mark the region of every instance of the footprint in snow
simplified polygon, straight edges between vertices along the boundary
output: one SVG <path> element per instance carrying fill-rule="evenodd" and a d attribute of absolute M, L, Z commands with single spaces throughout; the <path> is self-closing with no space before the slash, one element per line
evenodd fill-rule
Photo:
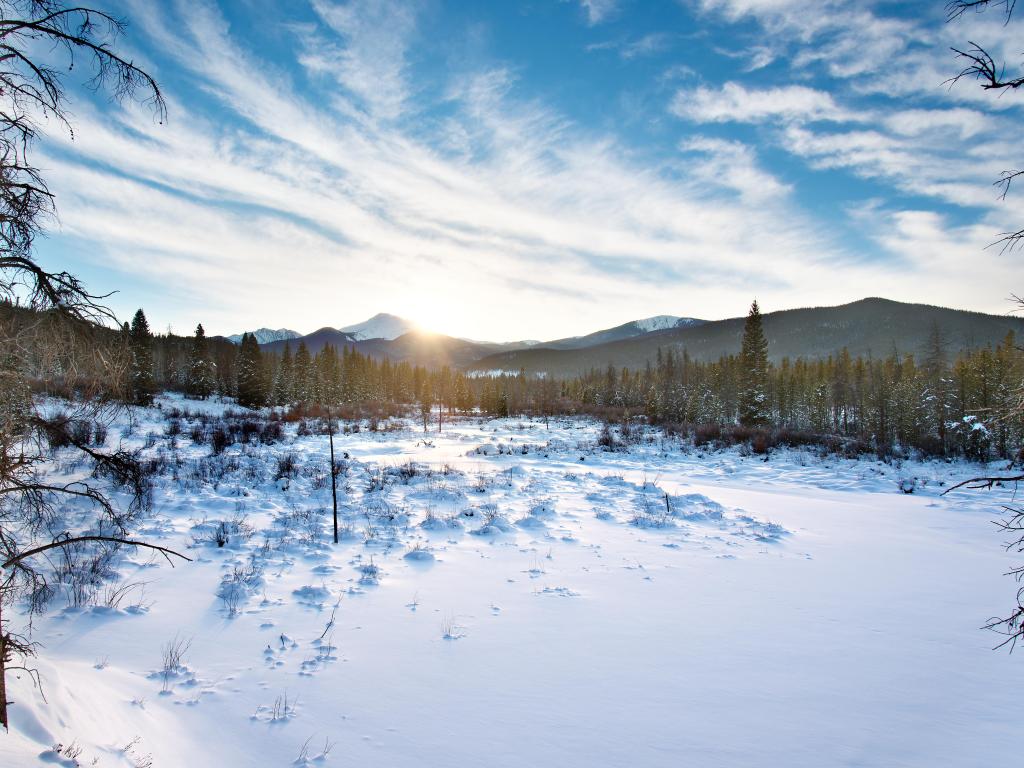
<path fill-rule="evenodd" d="M 580 593 L 567 587 L 561 586 L 559 587 L 546 587 L 542 590 L 534 593 L 538 595 L 554 595 L 564 597 L 576 597 L 580 596 Z"/>

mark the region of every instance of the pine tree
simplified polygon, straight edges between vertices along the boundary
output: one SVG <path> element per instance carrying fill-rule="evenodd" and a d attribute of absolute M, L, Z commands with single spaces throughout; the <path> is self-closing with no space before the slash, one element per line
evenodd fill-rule
<path fill-rule="evenodd" d="M 287 341 L 278 367 L 273 390 L 273 401 L 275 405 L 282 406 L 289 405 L 293 399 L 293 381 L 294 373 L 293 360 L 290 346 Z"/>
<path fill-rule="evenodd" d="M 752 304 L 745 322 L 740 359 L 740 387 L 738 408 L 740 424 L 750 427 L 764 426 L 770 422 L 770 412 L 767 393 L 768 374 L 767 343 L 763 330 L 762 319 L 756 299 Z"/>
<path fill-rule="evenodd" d="M 309 352 L 304 342 L 300 341 L 294 360 L 293 373 L 293 398 L 300 402 L 306 402 L 310 400 L 311 394 L 310 382 L 312 361 Z"/>
<path fill-rule="evenodd" d="M 473 395 L 471 391 L 466 377 L 460 374 L 456 379 L 454 396 L 456 409 L 463 413 L 467 413 L 472 410 L 474 404 Z"/>
<path fill-rule="evenodd" d="M 242 339 L 239 350 L 237 378 L 238 382 L 238 404 L 244 407 L 257 408 L 266 404 L 266 397 L 262 367 L 262 355 L 255 336 L 251 334 L 245 333 Z"/>
<path fill-rule="evenodd" d="M 157 389 L 154 370 L 152 345 L 153 337 L 142 308 L 135 313 L 129 333 L 131 352 L 130 384 L 131 398 L 132 402 L 141 405 L 150 405 L 153 401 Z"/>
<path fill-rule="evenodd" d="M 198 324 L 192 340 L 188 368 L 186 375 L 186 391 L 190 396 L 205 400 L 214 392 L 216 379 L 214 365 L 209 351 L 209 347 L 203 326 Z"/>
<path fill-rule="evenodd" d="M 419 409 L 423 425 L 424 432 L 428 431 L 429 420 L 435 396 L 433 387 L 429 379 L 424 378 L 418 396 Z"/>
<path fill-rule="evenodd" d="M 926 387 L 921 405 L 926 421 L 925 429 L 931 432 L 937 440 L 940 451 L 945 453 L 948 423 L 953 416 L 954 406 L 954 395 L 951 381 L 948 376 L 947 341 L 937 323 L 933 321 L 924 353 L 923 374 Z"/>

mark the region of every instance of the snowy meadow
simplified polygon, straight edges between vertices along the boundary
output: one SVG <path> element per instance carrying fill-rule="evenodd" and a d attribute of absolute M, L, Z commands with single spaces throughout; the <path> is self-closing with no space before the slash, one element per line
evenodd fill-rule
<path fill-rule="evenodd" d="M 152 408 L 130 408 L 109 426 L 103 442 L 141 450 L 153 483 L 141 537 L 193 558 L 174 567 L 141 549 L 65 567 L 48 611 L 33 627 L 41 687 L 25 673 L 11 673 L 12 733 L 0 743 L 0 765 L 223 766 L 350 765 L 944 766 L 1004 763 L 1015 755 L 1013 714 L 1022 673 L 982 625 L 1005 607 L 1011 562 L 992 523 L 1009 491 L 941 493 L 980 468 L 960 462 L 846 458 L 813 450 L 702 449 L 648 427 L 610 436 L 594 421 L 460 418 L 426 434 L 413 418 L 340 423 L 335 439 L 340 542 L 334 545 L 328 436 L 318 420 L 282 422 L 222 402 L 163 395 Z M 63 482 L 90 474 L 69 449 L 56 448 L 46 471 Z M 95 513 L 72 503 L 64 508 L 70 519 Z"/>

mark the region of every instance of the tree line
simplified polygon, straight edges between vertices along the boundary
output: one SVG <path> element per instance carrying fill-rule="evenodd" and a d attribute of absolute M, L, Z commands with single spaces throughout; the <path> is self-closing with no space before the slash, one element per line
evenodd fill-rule
<path fill-rule="evenodd" d="M 517 373 L 477 376 L 446 367 L 433 370 L 403 362 L 376 359 L 349 347 L 325 347 L 312 355 L 302 341 L 278 354 L 261 350 L 254 336 L 246 333 L 238 346 L 222 339 L 207 339 L 200 324 L 192 337 L 151 334 L 142 309 L 120 332 L 131 350 L 127 390 L 133 403 L 149 404 L 157 390 L 168 389 L 203 398 L 215 393 L 236 398 L 245 407 L 312 405 L 348 406 L 365 415 L 382 406 L 419 408 L 426 426 L 430 412 L 543 417 L 588 413 L 613 421 L 643 420 L 694 434 L 716 434 L 734 427 L 814 442 L 816 436 L 842 437 L 877 452 L 913 448 L 931 455 L 962 455 L 977 459 L 1014 456 L 1022 444 L 1024 424 L 1019 416 L 1006 418 L 1024 375 L 1024 357 L 1011 332 L 1000 344 L 977 349 L 950 359 L 941 329 L 934 328 L 927 346 L 916 355 L 894 351 L 883 357 L 852 356 L 844 349 L 827 358 L 769 361 L 760 310 L 755 301 L 748 315 L 738 353 L 710 362 L 695 361 L 684 350 L 664 349 L 640 371 L 611 367 L 561 379 Z"/>

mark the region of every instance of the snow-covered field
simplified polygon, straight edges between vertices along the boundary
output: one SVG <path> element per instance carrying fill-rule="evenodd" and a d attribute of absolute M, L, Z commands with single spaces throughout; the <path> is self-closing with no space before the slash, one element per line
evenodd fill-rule
<path fill-rule="evenodd" d="M 58 599 L 36 626 L 45 701 L 24 674 L 12 681 L 12 733 L 0 738 L 0 767 L 73 763 L 50 748 L 74 743 L 81 765 L 226 766 L 350 765 L 405 766 L 1007 766 L 1019 761 L 1021 658 L 990 649 L 999 638 L 978 628 L 991 616 L 1008 610 L 1016 585 L 1002 575 L 1013 563 L 991 521 L 1006 491 L 941 493 L 945 486 L 978 470 L 967 465 L 819 458 L 808 452 L 775 452 L 768 461 L 736 451 L 699 452 L 652 432 L 626 452 L 603 452 L 596 447 L 599 426 L 583 421 L 463 420 L 428 435 L 415 428 L 338 435 L 343 541 L 331 544 L 327 437 L 287 428 L 282 442 L 231 446 L 218 456 L 191 441 L 189 419 L 172 441 L 161 410 L 136 410 L 136 429 L 123 440 L 167 461 L 142 538 L 177 548 L 196 560 L 173 569 L 143 552 L 127 552 L 118 569 L 124 584 L 139 584 L 115 607 L 64 608 Z M 218 411 L 226 406 L 164 397 L 160 406 Z M 184 650 L 177 664 L 163 652 L 176 642 Z M 58 457 L 53 472 L 81 473 Z"/>

